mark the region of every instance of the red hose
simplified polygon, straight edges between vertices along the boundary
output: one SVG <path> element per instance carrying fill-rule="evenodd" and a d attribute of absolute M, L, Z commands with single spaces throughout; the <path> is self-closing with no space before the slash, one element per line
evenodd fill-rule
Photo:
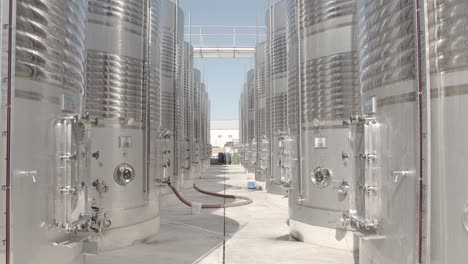
<path fill-rule="evenodd" d="M 213 196 L 224 198 L 243 200 L 238 202 L 219 204 L 202 204 L 201 207 L 203 209 L 213 209 L 226 208 L 242 206 L 250 204 L 253 202 L 249 197 L 233 195 L 228 195 L 211 192 L 205 191 L 200 189 L 194 184 L 193 186 L 195 190 L 196 190 L 201 193 Z M 190 207 L 192 207 L 192 202 L 191 202 L 184 198 L 176 188 L 171 185 L 169 185 L 169 186 L 180 201 Z"/>

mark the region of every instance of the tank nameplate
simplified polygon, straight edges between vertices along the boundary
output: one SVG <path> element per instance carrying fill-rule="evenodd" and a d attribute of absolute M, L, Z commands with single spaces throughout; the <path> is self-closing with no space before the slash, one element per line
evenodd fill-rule
<path fill-rule="evenodd" d="M 126 163 L 121 163 L 123 164 L 118 165 L 114 172 L 114 178 L 117 183 L 122 186 L 125 186 L 131 183 L 135 178 L 135 172 L 134 168 L 130 165 Z"/>
<path fill-rule="evenodd" d="M 327 149 L 328 147 L 328 141 L 326 137 L 316 137 L 315 140 L 315 144 L 314 142 L 315 149 Z"/>
<path fill-rule="evenodd" d="M 120 136 L 119 139 L 119 148 L 123 149 L 127 149 L 132 148 L 132 137 L 128 136 Z"/>
<path fill-rule="evenodd" d="M 321 166 L 319 166 L 313 171 L 311 181 L 312 179 L 313 184 L 322 189 L 325 188 L 331 184 L 332 180 L 332 172 L 328 169 L 325 168 Z"/>

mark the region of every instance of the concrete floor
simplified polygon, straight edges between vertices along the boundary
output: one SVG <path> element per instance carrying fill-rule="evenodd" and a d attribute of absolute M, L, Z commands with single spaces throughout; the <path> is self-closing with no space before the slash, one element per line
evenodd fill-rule
<path fill-rule="evenodd" d="M 288 218 L 288 198 L 269 194 L 264 191 L 250 191 L 246 189 L 248 179 L 253 179 L 253 174 L 245 174 L 243 168 L 239 166 L 213 166 L 205 172 L 202 178 L 196 182 L 199 187 L 208 191 L 223 192 L 226 185 L 226 193 L 237 194 L 251 197 L 254 201 L 251 205 L 233 208 L 212 210 L 202 210 L 201 214 L 192 214 L 191 209 L 181 204 L 163 209 L 162 213 L 161 233 L 143 244 L 128 248 L 104 253 L 98 256 L 87 256 L 87 263 L 92 264 L 187 264 L 191 263 L 214 264 L 274 263 L 341 264 L 355 264 L 354 258 L 351 253 L 317 246 L 290 240 L 288 227 L 286 222 Z M 184 190 L 184 194 L 189 200 L 209 203 L 222 203 L 223 199 L 203 195 L 192 189 Z"/>

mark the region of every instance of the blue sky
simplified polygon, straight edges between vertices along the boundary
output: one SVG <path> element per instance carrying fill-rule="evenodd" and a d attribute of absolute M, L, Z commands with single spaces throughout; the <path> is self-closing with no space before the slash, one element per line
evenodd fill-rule
<path fill-rule="evenodd" d="M 204 78 L 208 86 L 211 102 L 211 114 L 212 120 L 238 119 L 239 113 L 238 107 L 241 90 L 245 81 L 246 71 L 253 67 L 253 59 L 195 59 L 195 67 L 204 70 Z M 180 4 L 185 13 L 185 24 L 189 25 L 189 12 L 191 15 L 191 25 L 241 26 L 253 26 L 257 25 L 264 26 L 265 14 L 268 4 L 268 0 L 180 0 Z M 193 43 L 198 42 L 198 39 L 191 38 Z M 213 31 L 208 33 L 222 33 Z"/>

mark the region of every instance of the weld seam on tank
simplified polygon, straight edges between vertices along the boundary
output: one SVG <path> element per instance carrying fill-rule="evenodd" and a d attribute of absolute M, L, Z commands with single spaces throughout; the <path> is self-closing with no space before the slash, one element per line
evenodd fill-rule
<path fill-rule="evenodd" d="M 237 207 L 247 205 L 252 203 L 253 201 L 251 198 L 243 196 L 224 194 L 222 194 L 211 192 L 206 191 L 199 188 L 194 184 L 193 187 L 196 190 L 201 193 L 212 196 L 224 198 L 240 200 L 244 201 L 230 203 L 216 204 L 202 204 L 201 207 L 203 209 L 215 209 L 226 208 Z M 181 193 L 174 187 L 174 186 L 170 185 L 169 186 L 174 193 L 180 201 L 190 207 L 193 207 L 192 202 L 183 197 Z"/>

